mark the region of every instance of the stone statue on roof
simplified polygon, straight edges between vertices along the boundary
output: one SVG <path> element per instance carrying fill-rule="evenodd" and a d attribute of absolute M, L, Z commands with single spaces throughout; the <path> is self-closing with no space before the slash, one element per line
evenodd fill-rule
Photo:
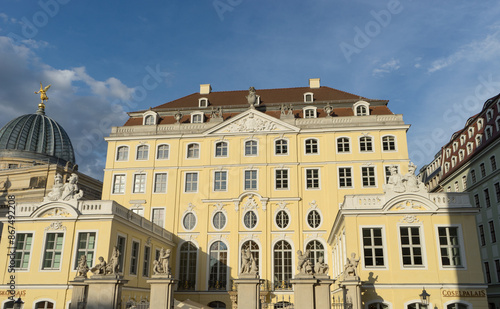
<path fill-rule="evenodd" d="M 255 105 L 257 101 L 257 97 L 255 88 L 254 87 L 250 87 L 248 96 L 246 96 L 248 103 L 250 106 L 250 108 L 255 108 Z"/>

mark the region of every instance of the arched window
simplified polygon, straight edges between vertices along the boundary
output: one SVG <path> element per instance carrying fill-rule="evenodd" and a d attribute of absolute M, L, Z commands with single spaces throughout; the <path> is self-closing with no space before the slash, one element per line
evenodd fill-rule
<path fill-rule="evenodd" d="M 242 252 L 248 250 L 249 248 L 253 258 L 254 262 L 255 260 L 255 265 L 257 268 L 258 271 L 260 269 L 259 258 L 259 247 L 257 243 L 251 240 L 249 240 L 244 243 L 243 244 L 241 248 Z M 243 267 L 243 265 L 240 266 Z"/>
<path fill-rule="evenodd" d="M 136 160 L 146 160 L 148 159 L 148 155 L 149 147 L 146 145 L 141 145 L 137 147 L 137 148 Z"/>
<path fill-rule="evenodd" d="M 356 108 L 356 115 L 358 116 L 362 116 L 367 115 L 367 110 L 366 106 L 361 105 Z"/>
<path fill-rule="evenodd" d="M 213 301 L 208 304 L 208 305 L 210 308 L 217 309 L 226 309 L 226 307 L 225 303 L 224 303 L 220 301 Z"/>
<path fill-rule="evenodd" d="M 203 113 L 195 113 L 191 114 L 191 123 L 203 123 L 204 117 Z"/>
<path fill-rule="evenodd" d="M 419 303 L 412 303 L 407 306 L 407 309 L 428 309 L 428 305 L 426 305 Z"/>
<path fill-rule="evenodd" d="M 313 102 L 314 98 L 313 95 L 314 97 L 313 93 L 309 92 L 308 93 L 304 93 L 304 102 Z"/>
<path fill-rule="evenodd" d="M 306 250 L 310 250 L 309 259 L 312 265 L 313 269 L 315 264 L 321 256 L 324 260 L 325 253 L 324 255 L 324 247 L 322 243 L 317 240 L 311 240 L 306 246 Z"/>
<path fill-rule="evenodd" d="M 373 147 L 372 138 L 370 137 L 364 136 L 359 139 L 360 147 L 360 152 L 368 152 L 373 151 Z"/>
<path fill-rule="evenodd" d="M 308 154 L 318 154 L 318 141 L 315 139 L 311 138 L 305 140 L 305 153 Z"/>
<path fill-rule="evenodd" d="M 388 305 L 387 305 L 383 303 L 373 303 L 368 305 L 368 309 L 385 309 L 389 308 Z"/>
<path fill-rule="evenodd" d="M 188 144 L 187 149 L 187 158 L 199 158 L 200 150 L 199 144 L 191 143 L 193 144 Z"/>
<path fill-rule="evenodd" d="M 169 145 L 163 144 L 164 145 L 159 145 L 157 151 L 157 159 L 168 159 L 169 155 Z"/>
<path fill-rule="evenodd" d="M 245 156 L 257 156 L 258 152 L 258 144 L 256 140 L 250 140 L 245 142 Z"/>
<path fill-rule="evenodd" d="M 382 139 L 383 151 L 395 151 L 396 149 L 395 137 L 393 136 L 384 136 Z"/>
<path fill-rule="evenodd" d="M 283 240 L 279 240 L 274 246 L 273 254 L 274 268 L 274 289 L 277 290 L 284 289 L 288 290 L 292 288 L 290 281 L 292 277 L 292 247 L 287 241 Z"/>
<path fill-rule="evenodd" d="M 155 123 L 155 117 L 152 115 L 147 115 L 144 121 L 145 126 L 146 125 L 154 125 Z"/>
<path fill-rule="evenodd" d="M 8 301 L 4 303 L 2 309 L 13 309 L 14 307 L 14 301 L 12 300 L 10 301 Z"/>
<path fill-rule="evenodd" d="M 343 137 L 337 139 L 337 151 L 340 153 L 346 152 L 350 152 L 350 143 L 349 138 L 345 137 Z"/>
<path fill-rule="evenodd" d="M 278 155 L 284 155 L 288 154 L 288 141 L 284 139 L 279 139 L 275 141 L 275 154 Z"/>
<path fill-rule="evenodd" d="M 118 146 L 116 160 L 119 161 L 127 161 L 128 159 L 128 147 L 126 146 L 120 146 L 119 148 Z"/>
<path fill-rule="evenodd" d="M 196 273 L 197 253 L 197 249 L 195 245 L 191 242 L 186 242 L 181 245 L 180 250 L 180 256 L 179 277 L 178 290 L 195 290 L 196 282 Z"/>
<path fill-rule="evenodd" d="M 209 290 L 226 290 L 227 282 L 227 261 L 228 253 L 227 246 L 221 241 L 216 241 L 210 246 L 209 279 L 208 286 Z"/>
<path fill-rule="evenodd" d="M 447 305 L 446 309 L 468 309 L 468 306 L 466 304 L 460 303 L 455 303 Z"/>
<path fill-rule="evenodd" d="M 228 143 L 226 142 L 217 142 L 215 145 L 215 157 L 227 157 L 228 153 Z"/>
<path fill-rule="evenodd" d="M 285 301 L 281 301 L 277 302 L 274 306 L 274 309 L 283 309 L 294 308 L 292 303 Z"/>
<path fill-rule="evenodd" d="M 41 301 L 36 303 L 34 308 L 37 309 L 53 309 L 55 304 L 49 301 Z"/>

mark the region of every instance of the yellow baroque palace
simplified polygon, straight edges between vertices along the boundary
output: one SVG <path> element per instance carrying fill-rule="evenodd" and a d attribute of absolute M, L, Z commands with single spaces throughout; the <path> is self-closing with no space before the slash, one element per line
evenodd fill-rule
<path fill-rule="evenodd" d="M 107 205 L 101 221 L 89 219 L 70 221 L 65 234 L 63 264 L 58 271 L 44 272 L 40 265 L 46 240 L 48 219 L 26 211 L 27 220 L 18 224 L 19 234 L 31 230 L 37 239 L 33 241 L 30 266 L 21 276 L 30 276 L 38 284 L 46 277 L 65 286 L 74 276 L 79 231 L 96 230 L 92 266 L 98 256 L 108 257 L 112 248 L 118 245 L 122 257 L 122 274 L 129 282 L 123 289 L 123 309 L 128 300 L 147 299 L 149 294 L 145 281 L 150 275 L 155 250 L 163 247 L 172 249 L 172 273 L 178 281 L 173 297 L 181 302 L 188 299 L 213 308 L 235 308 L 233 279 L 237 279 L 241 271 L 242 251 L 250 250 L 262 280 L 261 293 L 263 308 L 269 303 L 278 309 L 294 302 L 292 279 L 296 276 L 298 263 L 297 251 L 307 252 L 312 266 L 322 258 L 328 266 L 327 275 L 336 280 L 331 289 L 333 302 L 347 303 L 341 287 L 348 261 L 359 261 L 355 272 L 361 281 L 362 308 L 372 309 L 393 308 L 431 308 L 456 309 L 487 308 L 475 223 L 476 211 L 464 195 L 442 193 L 435 195 L 425 192 L 414 176 L 414 166 L 409 162 L 406 135 L 409 125 L 404 123 L 403 116 L 390 112 L 387 100 L 369 99 L 320 85 L 319 79 L 311 79 L 308 87 L 213 92 L 209 84 L 201 85 L 200 91 L 147 110 L 129 113 L 130 119 L 121 127 L 114 127 L 107 139 L 108 147 L 101 202 Z M 66 307 L 71 288 L 45 293 Z M 30 303 L 36 304 L 43 290 L 32 288 L 25 291 Z M 165 231 L 159 234 L 133 223 L 132 217 Z M 6 242 L 2 241 L 0 262 L 7 266 Z M 429 304 L 422 303 L 419 297 L 425 290 L 430 296 Z M 70 207 L 42 204 L 48 210 L 60 206 L 72 215 Z M 5 270 L 2 276 L 6 289 L 9 275 Z M 79 209 L 91 201 L 79 201 L 75 208 Z M 93 215 L 80 213 L 83 219 Z"/>

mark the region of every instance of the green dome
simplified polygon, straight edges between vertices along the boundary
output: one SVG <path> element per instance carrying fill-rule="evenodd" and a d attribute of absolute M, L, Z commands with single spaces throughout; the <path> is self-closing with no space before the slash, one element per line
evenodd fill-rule
<path fill-rule="evenodd" d="M 18 117 L 6 124 L 0 131 L 0 156 L 10 156 L 36 160 L 48 160 L 52 163 L 64 164 L 67 162 L 75 163 L 75 157 L 73 148 L 70 138 L 66 132 L 57 122 L 46 116 L 43 110 L 39 110 L 34 114 L 29 114 Z"/>

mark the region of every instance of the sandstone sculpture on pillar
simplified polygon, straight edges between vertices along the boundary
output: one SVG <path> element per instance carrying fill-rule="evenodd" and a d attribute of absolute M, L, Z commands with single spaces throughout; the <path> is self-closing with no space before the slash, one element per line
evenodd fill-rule
<path fill-rule="evenodd" d="M 329 266 L 325 263 L 324 262 L 324 257 L 320 256 L 315 264 L 314 269 L 314 273 L 318 275 L 327 275 L 329 268 Z"/>
<path fill-rule="evenodd" d="M 154 265 L 153 270 L 154 275 L 162 275 L 167 277 L 171 277 L 170 258 L 171 250 L 162 248 L 160 251 L 160 255 L 158 259 L 153 262 Z"/>
<path fill-rule="evenodd" d="M 256 262 L 251 252 L 250 247 L 241 250 L 242 261 L 241 268 L 241 274 L 253 274 L 251 275 L 257 274 L 258 269 L 257 268 Z"/>
<path fill-rule="evenodd" d="M 297 250 L 298 259 L 298 263 L 297 270 L 299 271 L 299 275 L 311 275 L 313 274 L 313 270 L 312 265 L 309 259 L 310 250 L 306 250 L 304 254 L 303 254 L 301 250 Z"/>
<path fill-rule="evenodd" d="M 352 279 L 359 278 L 357 274 L 357 267 L 359 263 L 359 258 L 356 259 L 356 255 L 355 253 L 351 253 L 351 258 L 347 258 L 346 264 L 345 266 L 344 279 Z"/>
<path fill-rule="evenodd" d="M 87 273 L 89 272 L 89 268 L 87 264 L 87 262 L 86 255 L 82 255 L 79 260 L 77 269 L 77 273 L 76 277 L 79 278 L 77 277 L 87 278 Z"/>

